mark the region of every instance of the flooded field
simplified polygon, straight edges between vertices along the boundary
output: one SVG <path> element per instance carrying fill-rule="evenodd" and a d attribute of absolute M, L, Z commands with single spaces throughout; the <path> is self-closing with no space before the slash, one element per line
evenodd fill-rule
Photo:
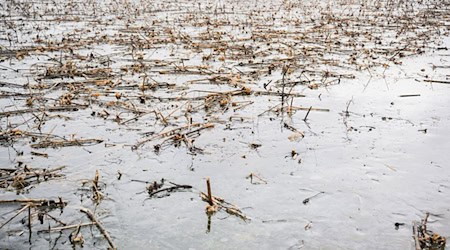
<path fill-rule="evenodd" d="M 232 0 L 200 1 L 141 1 L 137 0 L 101 1 L 0 1 L 0 249 L 7 249 L 224 249 L 425 249 L 431 245 L 445 250 L 445 237 L 450 237 L 450 2 L 439 0 L 405 1 L 396 0 L 274 1 L 236 1 Z"/>

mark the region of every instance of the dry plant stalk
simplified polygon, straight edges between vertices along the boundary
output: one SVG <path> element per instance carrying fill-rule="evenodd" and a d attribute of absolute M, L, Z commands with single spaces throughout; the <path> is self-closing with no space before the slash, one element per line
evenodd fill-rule
<path fill-rule="evenodd" d="M 51 147 L 55 148 L 59 147 L 80 146 L 90 146 L 98 144 L 103 142 L 103 140 L 99 139 L 75 139 L 71 140 L 50 140 L 42 141 L 38 143 L 30 145 L 33 148 L 46 148 Z"/>
<path fill-rule="evenodd" d="M 207 178 L 207 194 L 201 192 L 200 195 L 203 201 L 207 202 L 208 204 L 206 207 L 206 212 L 208 216 L 210 216 L 219 211 L 223 209 L 226 212 L 231 215 L 237 216 L 238 217 L 245 221 L 251 220 L 245 215 L 244 215 L 240 209 L 234 205 L 225 201 L 224 199 L 212 195 L 211 187 L 209 178 Z"/>
<path fill-rule="evenodd" d="M 258 175 L 254 173 L 251 173 L 245 178 L 250 179 L 250 183 L 255 185 L 258 184 L 267 184 L 268 182 L 264 179 Z"/>
<path fill-rule="evenodd" d="M 104 198 L 104 194 L 101 192 L 100 183 L 100 174 L 98 170 L 96 170 L 95 175 L 92 181 L 92 182 L 93 200 L 97 203 L 98 203 Z"/>
<path fill-rule="evenodd" d="M 96 218 L 92 212 L 87 208 L 81 208 L 80 211 L 86 214 L 88 217 L 92 222 L 99 230 L 103 235 L 107 241 L 112 250 L 116 250 L 117 248 L 112 239 L 104 227 Z"/>
<path fill-rule="evenodd" d="M 156 180 L 148 186 L 147 187 L 147 191 L 150 197 L 156 196 L 157 194 L 166 193 L 166 195 L 168 195 L 173 192 L 182 190 L 187 189 L 192 189 L 192 186 L 188 185 L 182 185 L 174 183 L 169 181 L 170 186 L 168 187 L 163 188 L 166 182 L 163 178 L 159 184 Z"/>

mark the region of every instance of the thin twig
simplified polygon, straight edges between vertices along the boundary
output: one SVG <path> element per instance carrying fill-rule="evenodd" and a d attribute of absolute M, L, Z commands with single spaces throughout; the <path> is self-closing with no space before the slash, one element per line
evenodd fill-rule
<path fill-rule="evenodd" d="M 112 240 L 112 239 L 106 230 L 100 222 L 96 219 L 94 215 L 89 209 L 85 208 L 81 208 L 80 211 L 86 214 L 89 218 L 96 226 L 103 235 L 108 242 L 111 248 L 115 250 L 117 249 L 117 248 Z"/>
<path fill-rule="evenodd" d="M 0 229 L 11 221 L 21 213 L 30 207 L 31 207 L 31 204 L 28 204 L 21 209 L 12 217 L 3 223 L 0 227 Z"/>

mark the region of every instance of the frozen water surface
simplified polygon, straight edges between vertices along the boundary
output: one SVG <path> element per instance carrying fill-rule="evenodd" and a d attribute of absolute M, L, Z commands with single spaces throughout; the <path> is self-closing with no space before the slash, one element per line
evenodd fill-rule
<path fill-rule="evenodd" d="M 0 46 L 0 114 L 1 136 L 0 249 L 46 248 L 63 249 L 73 247 L 69 239 L 75 228 L 48 233 L 42 230 L 64 226 L 50 215 L 67 225 L 91 222 L 79 209 L 84 206 L 92 211 L 120 249 L 414 249 L 412 223 L 421 219 L 429 212 L 428 229 L 446 237 L 450 236 L 450 74 L 449 1 L 418 1 L 256 1 L 5 1 L 1 3 Z M 221 210 L 208 218 L 200 192 L 206 192 L 207 177 L 211 179 L 212 193 L 237 206 L 248 221 Z M 26 210 L 7 223 L 26 203 L 3 203 L 15 199 L 59 199 L 68 202 L 63 209 L 32 205 L 31 218 Z M 109 245 L 95 226 L 83 226 L 80 230 L 86 248 L 106 249 Z M 57 177 L 38 183 L 29 178 L 21 182 L 18 178 L 35 169 L 50 169 L 65 165 Z M 147 187 L 162 180 L 192 187 L 150 197 Z M 94 200 L 92 187 L 96 169 L 100 175 L 99 186 L 103 199 Z M 86 144 L 87 139 L 98 139 L 100 143 Z M 43 225 L 39 220 L 39 213 L 44 215 Z"/>

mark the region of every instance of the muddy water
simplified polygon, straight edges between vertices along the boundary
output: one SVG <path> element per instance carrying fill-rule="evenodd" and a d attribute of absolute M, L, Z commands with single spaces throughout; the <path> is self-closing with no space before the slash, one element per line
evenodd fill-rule
<path fill-rule="evenodd" d="M 69 137 L 73 134 L 78 138 L 101 138 L 104 142 L 93 146 L 33 149 L 29 146 L 30 138 L 21 139 L 11 147 L 0 147 L 0 161 L 3 167 L 14 168 L 19 161 L 33 167 L 44 168 L 64 165 L 65 178 L 41 183 L 18 195 L 12 190 L 1 190 L 1 199 L 62 197 L 69 202 L 62 215 L 58 209 L 50 213 L 71 225 L 88 221 L 79 211 L 80 207 L 91 207 L 120 249 L 301 249 L 357 249 L 366 248 L 389 249 L 413 249 L 411 222 L 422 218 L 427 211 L 431 213 L 429 228 L 444 236 L 450 236 L 450 175 L 448 150 L 450 146 L 450 84 L 428 83 L 423 79 L 449 79 L 448 70 L 436 66 L 449 66 L 449 50 L 430 50 L 426 54 L 402 59 L 403 64 L 372 68 L 368 71 L 352 72 L 356 79 L 342 79 L 339 84 L 313 89 L 299 85 L 294 90 L 307 96 L 293 99 L 293 106 L 324 108 L 330 111 L 311 111 L 304 122 L 307 111 L 300 110 L 290 114 L 260 114 L 280 103 L 280 96 L 238 96 L 235 101 L 254 101 L 252 105 L 240 110 L 217 111 L 210 115 L 200 112 L 193 114 L 194 121 L 215 123 L 214 129 L 201 131 L 194 145 L 204 151 L 195 155 L 184 146 L 169 145 L 156 154 L 153 147 L 158 142 L 150 142 L 133 151 L 131 146 L 143 138 L 145 132 L 161 132 L 161 127 L 150 114 L 126 125 L 120 125 L 112 119 L 115 114 L 129 120 L 134 115 L 118 110 L 106 119 L 91 114 L 104 108 L 95 106 L 75 112 L 63 112 L 69 119 L 54 117 L 44 123 L 43 132 Z M 30 245 L 25 223 L 20 222 L 26 216 L 20 216 L 0 230 L 0 248 L 72 248 L 68 238 L 71 230 L 60 233 L 33 233 Z M 221 211 L 211 217 L 210 226 L 199 192 L 206 191 L 206 177 L 212 180 L 212 193 L 238 206 L 250 220 L 245 221 Z M 180 184 L 193 185 L 193 190 L 173 193 L 159 198 L 149 198 L 144 181 L 154 181 L 162 178 Z M 91 51 L 101 54 L 115 52 L 113 66 L 118 69 L 132 59 L 124 47 L 104 44 L 78 50 L 86 55 Z M 100 173 L 106 197 L 97 205 L 90 199 L 91 193 L 81 188 L 84 180 L 92 180 L 97 169 Z M 86 248 L 107 249 L 107 243 L 94 227 L 82 229 Z M 234 89 L 226 85 L 190 84 L 187 96 L 201 96 L 200 91 L 228 91 Z M 4 70 L 1 81 L 25 83 L 33 73 Z M 35 125 L 28 115 L 0 120 L 4 130 L 11 123 L 25 122 L 21 129 L 30 129 Z M 155 80 L 175 83 L 179 87 L 185 87 L 184 83 L 202 76 L 156 76 Z M 23 98 L 1 98 L 2 110 L 11 110 L 26 106 Z M 166 116 L 184 101 L 167 103 L 150 101 L 146 107 L 157 106 Z M 13 66 L 28 69 L 46 57 L 39 54 Z M 252 85 L 262 88 L 263 83 L 282 78 L 280 69 L 269 76 L 264 76 Z M 171 48 L 159 48 L 145 59 L 167 58 L 171 53 Z M 3 221 L 12 216 L 16 206 L 2 205 L 0 212 Z M 284 123 L 304 132 L 306 137 L 291 141 L 293 133 Z M 246 178 L 252 172 L 268 182 L 255 185 Z M 154 95 L 176 97 L 181 91 L 157 90 Z M 47 98 L 59 98 L 66 90 L 56 90 L 46 94 Z M 199 63 L 200 58 L 190 55 L 186 65 Z M 46 152 L 49 158 L 33 156 L 30 151 Z M 450 38 L 444 38 L 440 47 L 450 47 Z M 49 227 L 36 222 L 33 226 L 36 231 Z M 78 27 L 73 24 L 57 28 L 66 31 Z M 138 90 L 123 91 L 125 96 L 137 95 Z M 113 35 L 117 27 L 112 22 L 110 31 Z M 180 114 L 179 126 L 187 123 Z M 134 76 L 124 80 L 143 81 Z M 397 230 L 394 223 L 404 223 Z M 2 66 L 11 66 L 8 62 L 2 62 Z M 6 87 L 7 91 L 22 91 Z"/>

